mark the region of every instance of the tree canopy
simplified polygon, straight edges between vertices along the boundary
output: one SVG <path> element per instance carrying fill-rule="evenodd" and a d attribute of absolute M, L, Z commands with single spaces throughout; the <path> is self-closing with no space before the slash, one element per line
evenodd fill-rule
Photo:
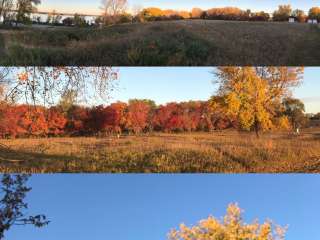
<path fill-rule="evenodd" d="M 208 217 L 208 218 L 201 221 L 197 224 L 195 226 L 189 227 L 183 224 L 181 224 L 178 230 L 172 230 L 168 235 L 168 240 L 195 240 L 199 239 L 204 240 L 249 240 L 281 240 L 285 239 L 286 228 L 275 225 L 270 221 L 265 221 L 264 223 L 260 224 L 257 220 L 250 224 L 245 223 L 243 220 L 242 213 L 243 211 L 239 208 L 237 204 L 230 204 L 227 209 L 226 215 L 220 220 L 212 216 Z"/>

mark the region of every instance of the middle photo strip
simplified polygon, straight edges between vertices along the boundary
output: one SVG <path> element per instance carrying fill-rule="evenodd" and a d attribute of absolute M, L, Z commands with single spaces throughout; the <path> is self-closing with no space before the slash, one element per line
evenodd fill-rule
<path fill-rule="evenodd" d="M 302 173 L 319 173 L 320 167 L 320 83 L 316 78 L 320 73 L 320 67 L 260 67 L 255 67 L 41 67 L 0 67 L 0 146 L 1 172 L 10 173 L 22 172 L 33 173 L 85 172 L 116 173 Z"/>

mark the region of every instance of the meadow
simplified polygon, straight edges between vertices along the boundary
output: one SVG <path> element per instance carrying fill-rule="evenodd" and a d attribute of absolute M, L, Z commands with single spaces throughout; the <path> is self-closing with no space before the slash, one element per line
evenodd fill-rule
<path fill-rule="evenodd" d="M 320 173 L 320 129 L 304 130 L 301 135 L 297 136 L 287 133 L 265 133 L 258 139 L 251 133 L 247 133 L 230 130 L 208 133 L 195 133 L 173 134 L 158 133 L 136 136 L 128 136 L 100 138 L 95 137 L 23 139 L 0 139 L 0 171 L 9 173 L 16 172 L 41 173 L 66 172 L 85 172 L 140 173 L 275 173 Z"/>
<path fill-rule="evenodd" d="M 291 66 L 302 65 L 313 66 L 320 65 L 320 29 L 318 25 L 311 25 L 306 23 L 250 22 L 204 20 L 181 20 L 173 21 L 122 24 L 101 28 L 53 27 L 26 27 L 18 29 L 0 29 L 0 65 L 83 65 L 160 66 L 237 65 L 282 65 Z"/>

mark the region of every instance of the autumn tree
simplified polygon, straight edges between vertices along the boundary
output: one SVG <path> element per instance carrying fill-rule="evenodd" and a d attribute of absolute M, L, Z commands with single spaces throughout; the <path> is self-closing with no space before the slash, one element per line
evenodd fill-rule
<path fill-rule="evenodd" d="M 57 136 L 61 135 L 65 132 L 65 128 L 67 123 L 67 120 L 65 116 L 60 110 L 59 108 L 55 107 L 51 107 L 51 108 L 47 110 L 46 117 L 47 126 L 48 126 L 47 134 L 51 136 Z"/>
<path fill-rule="evenodd" d="M 136 134 L 140 133 L 147 128 L 148 124 L 149 114 L 151 108 L 147 101 L 134 99 L 129 101 L 127 114 L 126 121 L 127 119 L 126 126 L 127 128 L 132 131 Z"/>
<path fill-rule="evenodd" d="M 310 9 L 308 15 L 309 18 L 314 19 L 318 19 L 316 20 L 320 21 L 320 7 L 314 7 Z"/>
<path fill-rule="evenodd" d="M 88 108 L 81 106 L 73 105 L 69 110 L 67 114 L 67 122 L 65 128 L 66 133 L 67 133 L 74 136 L 84 135 L 88 132 L 86 124 L 90 118 L 90 112 Z"/>
<path fill-rule="evenodd" d="M 174 115 L 177 108 L 177 105 L 174 103 L 168 103 L 170 104 L 160 106 L 156 109 L 152 120 L 154 129 L 158 131 L 164 131 L 166 132 L 171 131 L 170 125 L 170 120 L 173 115 Z"/>
<path fill-rule="evenodd" d="M 292 128 L 295 129 L 299 128 L 306 124 L 307 120 L 306 116 L 305 115 L 305 107 L 303 102 L 298 99 L 292 98 L 286 98 L 283 100 L 284 112 L 289 118 L 291 123 Z"/>
<path fill-rule="evenodd" d="M 293 15 L 296 19 L 297 17 L 298 22 L 305 22 L 307 18 L 307 17 L 304 11 L 299 9 L 294 10 L 292 13 L 292 17 Z"/>
<path fill-rule="evenodd" d="M 192 19 L 193 18 L 197 19 L 201 18 L 202 15 L 204 11 L 202 9 L 198 8 L 193 8 L 191 12 Z"/>
<path fill-rule="evenodd" d="M 278 10 L 274 11 L 273 16 L 273 20 L 276 21 L 288 21 L 289 18 L 292 14 L 292 10 L 291 5 L 280 5 L 278 8 Z"/>
<path fill-rule="evenodd" d="M 230 204 L 227 209 L 226 215 L 220 220 L 212 216 L 208 217 L 208 218 L 201 221 L 197 224 L 195 226 L 189 227 L 183 224 L 181 224 L 178 230 L 172 230 L 168 235 L 168 240 L 193 240 L 197 239 L 206 240 L 232 240 L 236 239 L 243 240 L 249 239 L 270 240 L 284 240 L 285 236 L 286 228 L 281 227 L 272 223 L 272 222 L 268 220 L 261 224 L 257 220 L 250 224 L 245 223 L 243 220 L 242 213 L 243 211 L 239 208 L 237 204 Z"/>
<path fill-rule="evenodd" d="M 207 121 L 210 121 L 211 128 L 217 130 L 221 130 L 226 129 L 230 127 L 237 127 L 237 123 L 235 117 L 229 114 L 228 115 L 227 109 L 225 106 L 225 97 L 223 96 L 213 96 L 209 99 L 208 104 L 208 108 L 207 112 L 205 116 L 207 119 Z"/>
<path fill-rule="evenodd" d="M 91 134 L 95 134 L 104 132 L 106 130 L 107 124 L 107 113 L 106 113 L 103 105 L 99 105 L 101 106 L 96 106 L 91 108 L 89 111 L 89 116 L 85 124 L 86 124 L 85 127 L 87 131 L 91 132 Z"/>
<path fill-rule="evenodd" d="M 47 136 L 48 132 L 48 123 L 45 114 L 45 109 L 42 107 L 36 106 L 20 105 L 18 107 L 20 115 L 18 120 L 18 124 L 24 132 L 24 135 L 29 137 L 31 136 L 35 136 L 42 137 Z"/>
<path fill-rule="evenodd" d="M 5 233 L 10 230 L 13 226 L 17 226 L 32 225 L 39 228 L 50 224 L 45 215 L 41 215 L 29 216 L 26 212 L 28 205 L 25 200 L 27 193 L 31 191 L 31 188 L 27 187 L 26 183 L 27 183 L 29 176 L 27 175 L 3 175 L 1 182 L 1 189 L 0 212 L 0 239 L 4 239 Z"/>
<path fill-rule="evenodd" d="M 251 13 L 250 20 L 251 21 L 269 21 L 270 17 L 270 14 L 262 11 L 261 12 L 257 12 Z"/>
<path fill-rule="evenodd" d="M 126 118 L 127 104 L 122 102 L 115 102 L 117 103 L 112 103 L 110 106 L 106 107 L 104 111 L 105 111 L 107 117 L 105 121 L 106 121 L 106 128 L 110 131 L 108 132 L 114 133 L 121 134 L 124 129 L 125 129 L 126 125 Z"/>
<path fill-rule="evenodd" d="M 248 20 L 248 17 L 246 16 L 246 12 L 238 8 L 234 7 L 225 7 L 223 8 L 213 8 L 206 11 L 207 15 L 207 18 L 211 19 L 222 20 Z"/>
<path fill-rule="evenodd" d="M 301 83 L 303 70 L 302 68 L 276 67 L 220 67 L 215 74 L 217 78 L 216 82 L 219 86 L 218 95 L 224 98 L 223 104 L 229 116 L 237 118 L 242 129 L 247 130 L 254 130 L 259 137 L 259 132 L 271 129 L 274 127 L 274 118 L 276 115 L 276 111 L 280 106 L 283 99 L 291 94 L 291 89 L 297 86 Z"/>

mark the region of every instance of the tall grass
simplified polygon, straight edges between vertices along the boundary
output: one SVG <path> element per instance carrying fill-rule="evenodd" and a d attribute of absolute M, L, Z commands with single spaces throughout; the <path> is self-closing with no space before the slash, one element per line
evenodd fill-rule
<path fill-rule="evenodd" d="M 0 154 L 1 172 L 28 172 L 32 173 L 51 172 L 87 172 L 146 173 L 160 173 L 164 172 L 171 173 L 189 173 L 198 172 L 209 173 L 213 172 L 230 173 L 246 173 L 250 172 L 261 173 L 320 172 L 320 146 L 319 135 L 311 133 L 298 137 L 285 134 L 268 134 L 259 139 L 249 134 L 241 134 L 234 132 L 219 133 L 169 134 L 164 134 L 145 136 L 127 136 L 119 139 L 107 138 L 69 138 L 1 140 L 0 143 L 7 147 L 0 148 Z"/>
<path fill-rule="evenodd" d="M 29 28 L 11 32 L 6 38 L 6 57 L 0 59 L 0 65 L 79 65 L 148 66 L 167 65 L 178 66 L 217 65 L 284 65 L 288 66 L 307 65 L 320 65 L 320 27 L 304 24 L 298 24 L 263 22 L 245 22 L 198 20 L 184 20 L 182 21 L 156 22 L 116 25 L 100 29 L 90 28 L 77 28 L 57 27 L 46 29 L 35 29 Z"/>

